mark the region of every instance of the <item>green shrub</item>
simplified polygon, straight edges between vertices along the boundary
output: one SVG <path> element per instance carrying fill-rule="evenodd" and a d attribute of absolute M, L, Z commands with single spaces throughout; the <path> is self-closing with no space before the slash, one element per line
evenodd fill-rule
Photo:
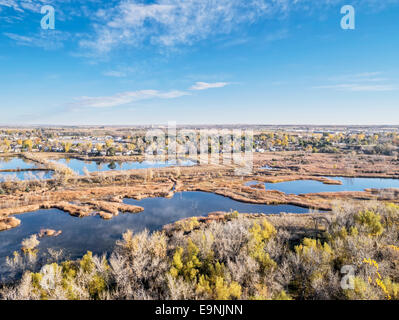
<path fill-rule="evenodd" d="M 365 210 L 367 211 L 359 212 L 356 216 L 355 214 L 355 219 L 356 223 L 366 228 L 369 234 L 369 235 L 376 236 L 381 235 L 384 230 L 384 229 L 380 221 L 381 219 L 380 215 L 379 215 L 373 211 L 369 210 Z"/>

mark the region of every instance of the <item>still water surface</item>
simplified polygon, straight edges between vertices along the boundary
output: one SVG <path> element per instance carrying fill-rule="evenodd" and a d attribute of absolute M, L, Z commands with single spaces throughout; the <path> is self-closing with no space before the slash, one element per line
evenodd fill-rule
<path fill-rule="evenodd" d="M 196 163 L 190 160 L 164 161 L 144 161 L 140 162 L 136 161 L 126 162 L 107 162 L 85 161 L 77 159 L 61 159 L 53 161 L 63 164 L 67 166 L 80 175 L 84 175 L 85 173 L 84 167 L 89 172 L 119 170 L 143 169 L 154 168 L 160 168 L 174 166 L 192 166 L 196 164 Z"/>
<path fill-rule="evenodd" d="M 291 181 L 276 183 L 265 183 L 266 190 L 277 190 L 289 194 L 299 194 L 308 193 L 329 192 L 352 191 L 362 191 L 368 188 L 382 189 L 387 188 L 399 188 L 399 179 L 390 179 L 368 178 L 355 178 L 333 177 L 328 177 L 329 179 L 341 181 L 343 185 L 335 185 L 323 184 L 322 182 L 311 180 L 303 180 Z M 252 185 L 260 183 L 256 181 L 251 181 L 245 184 L 248 185 Z"/>
<path fill-rule="evenodd" d="M 31 235 L 39 232 L 43 228 L 62 230 L 62 234 L 57 237 L 42 238 L 39 247 L 40 251 L 46 251 L 47 248 L 62 249 L 73 258 L 80 257 L 89 250 L 97 254 L 108 253 L 113 249 L 116 240 L 121 239 L 121 235 L 128 229 L 138 232 L 146 229 L 150 231 L 159 230 L 165 225 L 187 217 L 198 216 L 204 216 L 213 211 L 225 211 L 236 210 L 243 213 L 271 213 L 288 212 L 301 214 L 308 212 L 308 209 L 289 205 L 259 205 L 242 203 L 219 195 L 201 192 L 182 192 L 175 194 L 172 199 L 162 198 L 150 198 L 139 200 L 125 199 L 124 203 L 145 207 L 144 211 L 137 214 L 121 214 L 111 220 L 104 220 L 97 216 L 93 216 L 82 218 L 73 217 L 66 213 L 56 209 L 44 210 L 22 214 L 15 216 L 22 221 L 19 227 L 6 231 L 0 232 L 0 265 L 4 264 L 6 256 L 10 256 L 14 250 L 20 250 L 20 242 Z"/>

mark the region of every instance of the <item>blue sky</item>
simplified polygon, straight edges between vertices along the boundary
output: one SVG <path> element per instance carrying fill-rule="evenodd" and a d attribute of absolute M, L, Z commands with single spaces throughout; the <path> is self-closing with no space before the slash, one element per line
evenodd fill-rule
<path fill-rule="evenodd" d="M 96 0 L 0 0 L 0 125 L 29 124 L 102 125 L 166 124 L 170 120 L 180 124 L 219 124 L 236 123 L 259 124 L 399 124 L 399 0 L 364 0 L 360 1 L 318 0 L 157 0 L 150 1 L 126 0 L 100 1 Z M 340 25 L 342 5 L 352 4 L 356 11 L 356 30 L 343 30 Z M 55 7 L 55 30 L 42 30 L 40 22 L 42 18 L 41 7 L 46 4 Z"/>

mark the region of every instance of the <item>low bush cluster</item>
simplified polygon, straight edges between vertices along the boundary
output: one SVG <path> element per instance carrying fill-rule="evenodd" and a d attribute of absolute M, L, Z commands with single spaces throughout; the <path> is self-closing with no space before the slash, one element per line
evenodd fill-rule
<path fill-rule="evenodd" d="M 399 206 L 393 204 L 374 203 L 365 205 L 340 205 L 335 208 L 323 233 L 316 237 L 303 236 L 299 243 L 293 240 L 292 231 L 286 227 L 276 227 L 265 217 L 256 218 L 235 213 L 227 215 L 224 220 L 210 223 L 199 223 L 192 219 L 180 224 L 173 233 L 158 232 L 150 233 L 146 231 L 138 234 L 127 231 L 116 245 L 114 252 L 108 258 L 95 256 L 88 252 L 81 260 L 56 262 L 42 266 L 39 272 L 24 270 L 21 277 L 12 284 L 3 285 L 0 294 L 1 299 L 214 299 L 218 300 L 237 299 L 300 299 L 399 299 Z M 30 241 L 26 254 L 32 254 L 34 243 Z M 14 259 L 20 260 L 23 252 Z"/>

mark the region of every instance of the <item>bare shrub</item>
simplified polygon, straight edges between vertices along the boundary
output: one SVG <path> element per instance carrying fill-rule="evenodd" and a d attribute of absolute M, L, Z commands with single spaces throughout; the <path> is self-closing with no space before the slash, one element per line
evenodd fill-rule
<path fill-rule="evenodd" d="M 63 261 L 63 252 L 49 251 L 45 265 L 38 260 L 36 253 L 38 242 L 34 236 L 24 240 L 23 245 L 26 249 L 7 260 L 9 267 L 19 274 L 19 280 L 12 285 L 4 285 L 0 291 L 0 298 L 7 299 L 219 299 L 399 299 L 399 205 L 371 201 L 365 202 L 336 203 L 332 214 L 325 218 L 326 229 L 324 234 L 314 232 L 314 227 L 295 222 L 302 217 L 282 216 L 265 217 L 229 215 L 210 223 L 197 222 L 195 226 L 182 229 L 173 228 L 168 231 L 150 233 L 146 231 L 140 233 L 126 232 L 109 258 L 94 256 L 89 252 L 81 259 L 76 261 Z M 350 265 L 355 271 L 351 288 L 341 287 L 341 267 Z"/>

